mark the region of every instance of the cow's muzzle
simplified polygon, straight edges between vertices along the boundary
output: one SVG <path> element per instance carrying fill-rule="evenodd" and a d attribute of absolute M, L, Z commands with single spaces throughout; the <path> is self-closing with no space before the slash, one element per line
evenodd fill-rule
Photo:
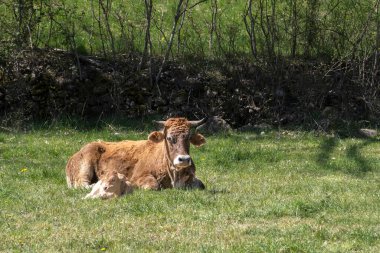
<path fill-rule="evenodd" d="M 191 159 L 190 155 L 179 155 L 174 159 L 173 164 L 176 168 L 185 168 L 191 166 Z"/>

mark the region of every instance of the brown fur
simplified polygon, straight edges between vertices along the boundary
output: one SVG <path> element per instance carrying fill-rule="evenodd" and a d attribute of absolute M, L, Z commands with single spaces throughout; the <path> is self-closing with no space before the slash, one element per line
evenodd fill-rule
<path fill-rule="evenodd" d="M 190 125 L 185 118 L 174 118 L 166 121 L 163 132 L 153 132 L 149 135 L 148 140 L 113 142 L 93 142 L 86 145 L 69 159 L 66 168 L 66 173 L 67 183 L 69 187 L 88 187 L 108 172 L 115 171 L 126 176 L 133 186 L 146 189 L 151 189 L 172 188 L 173 186 L 168 171 L 169 162 L 165 155 L 166 153 L 165 142 L 167 142 L 171 160 L 178 154 L 189 154 L 189 150 L 190 142 L 199 147 L 205 143 L 205 138 L 198 133 L 190 134 Z M 186 167 L 175 168 L 174 173 L 176 174 L 177 182 L 173 187 L 185 187 L 204 188 L 203 183 L 195 177 L 195 167 L 192 159 L 190 165 Z M 176 143 L 170 143 L 164 139 L 168 136 L 176 139 Z"/>

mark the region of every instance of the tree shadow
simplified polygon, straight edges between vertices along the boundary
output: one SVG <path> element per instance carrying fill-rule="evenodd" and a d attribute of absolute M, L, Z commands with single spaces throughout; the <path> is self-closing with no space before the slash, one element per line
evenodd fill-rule
<path fill-rule="evenodd" d="M 81 132 L 88 132 L 88 131 L 108 129 L 122 131 L 148 131 L 152 130 L 156 128 L 156 126 L 153 122 L 153 120 L 161 120 L 161 115 L 151 115 L 132 118 L 122 117 L 117 115 L 113 115 L 113 116 L 94 118 L 63 117 L 55 120 L 39 121 L 35 121 L 31 123 L 28 130 L 34 130 L 41 131 L 64 128 L 74 129 Z"/>
<path fill-rule="evenodd" d="M 206 192 L 212 195 L 222 194 L 226 194 L 230 193 L 230 191 L 225 189 L 224 189 L 210 188 L 212 189 L 207 189 Z"/>
<path fill-rule="evenodd" d="M 370 172 L 374 170 L 374 169 L 370 162 L 361 154 L 360 155 L 360 150 L 364 148 L 364 147 L 377 142 L 377 140 L 368 140 L 360 144 L 356 144 L 349 147 L 346 152 L 347 157 L 352 159 L 353 160 L 354 160 L 357 165 L 357 169 L 355 170 L 351 170 L 351 173 L 354 174 L 358 175 L 364 173 Z"/>
<path fill-rule="evenodd" d="M 362 155 L 360 151 L 367 146 L 374 143 L 379 141 L 375 139 L 369 139 L 363 142 L 364 143 L 350 145 L 347 149 L 345 153 L 346 158 L 354 162 L 357 165 L 353 167 L 345 167 L 332 162 L 332 157 L 333 151 L 337 148 L 338 144 L 338 138 L 329 138 L 324 140 L 320 146 L 320 151 L 318 155 L 316 160 L 318 164 L 319 164 L 325 169 L 336 171 L 341 171 L 345 173 L 349 174 L 353 176 L 360 176 L 366 173 L 374 170 L 374 168 L 371 164 L 371 162 Z"/>
<path fill-rule="evenodd" d="M 332 169 L 339 169 L 334 166 L 332 166 L 329 162 L 331 159 L 331 155 L 335 148 L 337 147 L 338 143 L 338 139 L 334 138 L 329 138 L 322 142 L 322 143 L 320 147 L 320 152 L 317 157 L 317 163 L 327 168 Z"/>

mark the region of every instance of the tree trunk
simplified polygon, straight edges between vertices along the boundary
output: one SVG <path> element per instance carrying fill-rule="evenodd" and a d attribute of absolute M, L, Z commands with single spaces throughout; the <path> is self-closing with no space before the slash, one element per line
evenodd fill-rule
<path fill-rule="evenodd" d="M 291 22 L 292 26 L 292 34 L 291 55 L 293 58 L 296 56 L 297 46 L 298 26 L 298 13 L 297 4 L 297 0 L 292 0 L 291 6 L 292 10 L 292 18 Z"/>
<path fill-rule="evenodd" d="M 256 34 L 255 30 L 256 22 L 255 18 L 252 13 L 252 0 L 249 0 L 248 3 L 248 7 L 246 11 L 243 19 L 245 24 L 246 30 L 249 36 L 250 42 L 250 49 L 253 57 L 256 58 L 257 56 Z M 249 23 L 248 25 L 247 15 L 249 19 Z"/>
<path fill-rule="evenodd" d="M 173 42 L 177 26 L 179 18 L 183 12 L 181 12 L 181 8 L 182 6 L 183 0 L 179 0 L 177 7 L 176 13 L 174 19 L 173 25 L 169 41 L 167 47 L 162 63 L 156 76 L 156 80 L 155 81 L 158 91 L 160 98 L 161 96 L 161 92 L 159 88 L 158 84 L 160 77 L 162 71 L 165 66 L 166 62 L 170 52 Z"/>
<path fill-rule="evenodd" d="M 147 21 L 145 36 L 144 48 L 141 60 L 140 61 L 138 68 L 138 70 L 141 70 L 142 67 L 145 62 L 145 59 L 148 51 L 149 56 L 149 60 L 150 60 L 151 50 L 150 52 L 151 46 L 150 30 L 151 24 L 151 17 L 153 5 L 153 0 L 145 0 L 145 5 L 146 23 Z"/>

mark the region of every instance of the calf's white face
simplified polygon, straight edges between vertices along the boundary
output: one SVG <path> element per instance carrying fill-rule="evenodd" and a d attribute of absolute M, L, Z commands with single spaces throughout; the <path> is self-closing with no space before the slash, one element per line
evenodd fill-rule
<path fill-rule="evenodd" d="M 114 172 L 109 175 L 107 175 L 100 180 L 95 184 L 94 185 L 91 192 L 90 193 L 86 195 L 85 199 L 90 198 L 97 198 L 106 199 L 120 196 L 126 193 L 128 193 L 132 192 L 132 188 L 129 182 L 127 181 L 125 176 L 119 173 Z"/>

